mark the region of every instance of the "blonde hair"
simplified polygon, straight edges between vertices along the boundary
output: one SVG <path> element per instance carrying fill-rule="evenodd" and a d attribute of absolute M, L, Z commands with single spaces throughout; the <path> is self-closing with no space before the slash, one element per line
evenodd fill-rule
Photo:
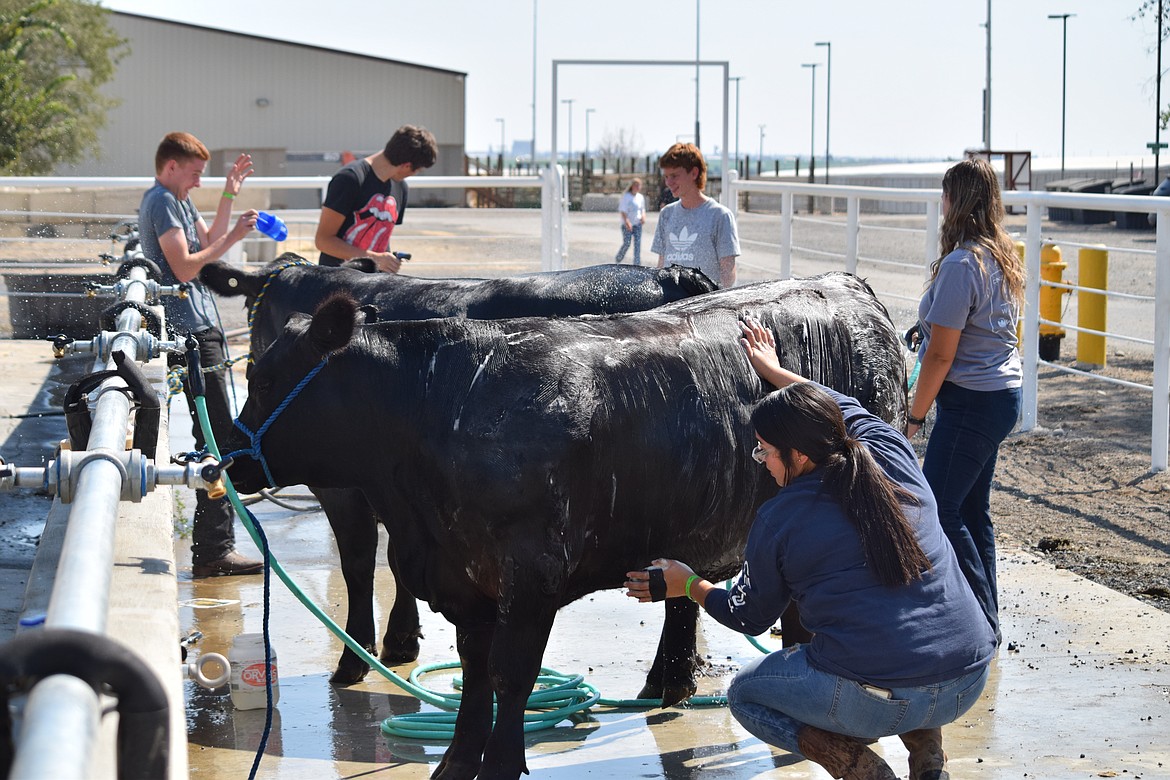
<path fill-rule="evenodd" d="M 1023 300 L 1025 271 L 1023 261 L 1016 252 L 1015 245 L 1003 226 L 1005 213 L 996 172 L 988 162 L 980 157 L 962 161 L 951 167 L 944 176 L 942 185 L 943 193 L 950 200 L 940 233 L 940 256 L 932 263 L 930 282 L 934 282 L 944 257 L 960 246 L 969 248 L 984 274 L 988 274 L 987 255 L 991 257 L 1000 269 L 1005 293 L 1017 303 Z"/>
<path fill-rule="evenodd" d="M 640 178 L 633 178 L 627 187 L 625 192 L 632 192 L 633 188 L 635 184 L 641 186 L 643 182 Z"/>

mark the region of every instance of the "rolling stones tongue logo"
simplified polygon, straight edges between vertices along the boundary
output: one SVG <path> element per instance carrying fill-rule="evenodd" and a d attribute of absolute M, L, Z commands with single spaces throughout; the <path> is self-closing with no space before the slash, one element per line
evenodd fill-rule
<path fill-rule="evenodd" d="M 391 234 L 398 215 L 398 207 L 394 197 L 378 194 L 371 197 L 367 204 L 354 213 L 354 224 L 346 230 L 343 239 L 349 244 L 355 247 L 375 252 L 383 252 L 387 250 Z"/>

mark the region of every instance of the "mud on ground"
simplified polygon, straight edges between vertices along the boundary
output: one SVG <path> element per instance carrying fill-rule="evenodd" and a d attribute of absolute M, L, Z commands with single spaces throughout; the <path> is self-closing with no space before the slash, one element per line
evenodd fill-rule
<path fill-rule="evenodd" d="M 1170 472 L 1150 472 L 1151 393 L 1048 370 L 1040 371 L 1038 428 L 1030 433 L 1015 433 L 1001 446 L 991 510 L 1002 546 L 1017 545 L 1079 575 L 1170 612 Z M 1110 355 L 1106 374 L 1149 386 L 1152 379 L 1152 360 Z"/>

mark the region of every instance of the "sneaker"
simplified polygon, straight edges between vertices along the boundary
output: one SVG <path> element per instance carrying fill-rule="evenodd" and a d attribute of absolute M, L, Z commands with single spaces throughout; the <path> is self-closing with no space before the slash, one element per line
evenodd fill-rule
<path fill-rule="evenodd" d="M 193 578 L 204 578 L 218 576 L 249 575 L 262 573 L 264 565 L 262 561 L 248 559 L 236 551 L 231 551 L 220 559 L 205 563 L 197 563 L 193 565 Z"/>

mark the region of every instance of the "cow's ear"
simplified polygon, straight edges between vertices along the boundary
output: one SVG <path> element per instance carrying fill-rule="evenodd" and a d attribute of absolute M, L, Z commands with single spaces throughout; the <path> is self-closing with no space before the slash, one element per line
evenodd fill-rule
<path fill-rule="evenodd" d="M 368 304 L 360 306 L 358 310 L 359 314 L 359 320 L 360 324 L 376 324 L 379 320 L 377 307 Z"/>
<path fill-rule="evenodd" d="M 314 314 L 309 329 L 309 337 L 314 347 L 324 354 L 339 350 L 348 344 L 354 332 L 357 307 L 352 300 L 341 296 L 334 296 L 325 301 Z"/>

